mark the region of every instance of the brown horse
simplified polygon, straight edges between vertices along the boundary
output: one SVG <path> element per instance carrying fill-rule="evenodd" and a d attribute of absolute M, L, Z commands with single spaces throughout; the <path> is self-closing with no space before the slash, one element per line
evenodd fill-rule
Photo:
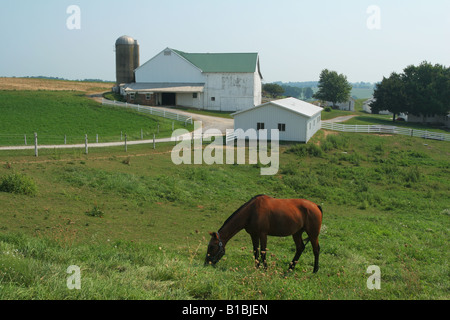
<path fill-rule="evenodd" d="M 318 238 L 321 228 L 323 212 L 320 206 L 310 201 L 302 199 L 277 199 L 264 195 L 258 195 L 253 198 L 243 205 L 228 218 L 218 232 L 210 232 L 211 238 L 209 243 L 205 261 L 205 265 L 210 264 L 214 265 L 222 258 L 225 253 L 225 247 L 228 241 L 240 231 L 244 229 L 250 234 L 253 244 L 253 250 L 257 267 L 259 267 L 259 246 L 261 249 L 261 256 L 264 267 L 267 268 L 266 257 L 267 236 L 273 236 L 284 237 L 292 235 L 296 246 L 296 253 L 290 265 L 289 269 L 293 269 L 305 248 L 305 244 L 302 238 L 303 232 L 307 232 L 308 237 L 305 242 L 311 241 L 315 258 L 313 272 L 316 273 L 319 268 L 319 253 L 320 249 Z"/>

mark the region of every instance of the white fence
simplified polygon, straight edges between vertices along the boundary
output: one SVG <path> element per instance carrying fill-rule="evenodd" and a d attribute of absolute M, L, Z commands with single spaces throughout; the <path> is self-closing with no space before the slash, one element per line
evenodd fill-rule
<path fill-rule="evenodd" d="M 146 106 L 139 105 L 108 100 L 106 99 L 102 99 L 102 105 L 109 105 L 128 108 L 135 110 L 139 112 L 145 113 L 174 120 L 186 123 L 192 124 L 193 122 L 192 117 L 191 117 L 177 113 Z"/>
<path fill-rule="evenodd" d="M 345 132 L 367 133 L 390 134 L 397 134 L 436 140 L 446 141 L 450 141 L 450 134 L 427 131 L 415 129 L 405 128 L 393 126 L 377 125 L 350 125 L 338 123 L 331 123 L 323 121 L 322 124 L 322 129 Z"/>

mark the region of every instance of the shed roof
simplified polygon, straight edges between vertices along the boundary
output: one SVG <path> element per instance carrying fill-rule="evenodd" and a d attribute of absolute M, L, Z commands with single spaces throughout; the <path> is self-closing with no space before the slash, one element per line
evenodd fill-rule
<path fill-rule="evenodd" d="M 188 53 L 173 49 L 170 49 L 200 69 L 204 72 L 210 72 L 212 73 L 219 72 L 252 73 L 256 71 L 258 60 L 258 53 Z"/>
<path fill-rule="evenodd" d="M 316 115 L 321 112 L 323 108 L 317 106 L 301 100 L 290 97 L 292 98 L 287 98 L 268 102 L 254 107 L 249 109 L 243 110 L 232 114 L 233 118 L 236 115 L 257 109 L 264 106 L 271 104 L 278 106 L 296 113 L 310 118 Z"/>

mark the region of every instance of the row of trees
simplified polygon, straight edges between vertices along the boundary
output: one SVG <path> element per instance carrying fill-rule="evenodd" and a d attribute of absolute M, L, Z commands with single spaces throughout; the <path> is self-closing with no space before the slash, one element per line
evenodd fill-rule
<path fill-rule="evenodd" d="M 433 65 L 425 61 L 418 66 L 411 65 L 405 68 L 401 74 L 393 72 L 388 78 L 383 77 L 383 79 L 377 86 L 374 93 L 374 101 L 370 104 L 373 114 L 383 110 L 387 110 L 393 114 L 393 122 L 399 113 L 406 113 L 418 116 L 422 115 L 426 116 L 441 115 L 447 115 L 450 111 L 450 68 L 439 64 Z"/>

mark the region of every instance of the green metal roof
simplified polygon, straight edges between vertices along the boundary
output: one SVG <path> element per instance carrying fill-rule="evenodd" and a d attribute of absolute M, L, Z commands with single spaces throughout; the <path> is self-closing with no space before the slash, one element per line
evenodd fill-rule
<path fill-rule="evenodd" d="M 258 53 L 188 53 L 172 49 L 176 53 L 186 59 L 204 72 L 226 72 L 247 73 L 251 73 L 255 72 L 258 61 Z"/>

